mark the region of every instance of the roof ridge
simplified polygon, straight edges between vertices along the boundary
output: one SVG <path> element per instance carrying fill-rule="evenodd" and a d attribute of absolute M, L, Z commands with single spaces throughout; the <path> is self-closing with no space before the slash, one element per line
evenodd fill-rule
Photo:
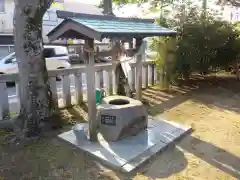
<path fill-rule="evenodd" d="M 87 18 L 92 19 L 90 18 L 94 19 L 109 20 L 114 20 L 127 21 L 142 22 L 146 22 L 153 23 L 156 21 L 153 19 L 149 19 L 133 18 L 119 17 L 112 15 L 100 15 L 90 14 L 78 13 L 66 11 L 61 10 L 57 10 L 57 14 L 58 18 L 66 19 L 73 18 Z"/>

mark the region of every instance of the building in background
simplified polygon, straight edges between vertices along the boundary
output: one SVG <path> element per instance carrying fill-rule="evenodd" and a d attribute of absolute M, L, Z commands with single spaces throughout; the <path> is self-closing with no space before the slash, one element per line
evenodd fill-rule
<path fill-rule="evenodd" d="M 13 26 L 12 24 L 13 20 L 9 18 L 11 18 L 13 17 L 14 5 L 14 0 L 0 0 L 0 58 L 8 54 L 14 50 L 13 45 Z"/>
<path fill-rule="evenodd" d="M 101 15 L 103 10 L 94 5 L 90 4 L 84 4 L 76 1 L 58 0 L 54 0 L 53 4 L 52 5 L 45 14 L 43 18 L 43 37 L 44 43 L 48 43 L 48 39 L 46 35 L 49 32 L 60 23 L 61 23 L 62 19 L 57 18 L 56 10 L 63 10 L 82 13 L 90 14 L 94 14 Z M 14 51 L 13 32 L 13 28 L 14 4 L 14 0 L 0 0 L 0 59 L 5 56 Z M 62 43 L 72 43 L 77 44 L 82 42 L 78 40 L 63 40 L 59 42 Z"/>

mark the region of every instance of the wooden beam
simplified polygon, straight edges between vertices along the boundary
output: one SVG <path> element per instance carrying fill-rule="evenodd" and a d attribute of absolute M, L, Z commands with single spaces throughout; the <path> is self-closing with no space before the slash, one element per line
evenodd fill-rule
<path fill-rule="evenodd" d="M 114 90 L 113 90 L 116 96 L 117 94 L 119 83 L 119 74 L 115 66 L 115 68 L 112 69 L 112 74 L 115 74 L 112 76 L 113 78 L 112 80 L 114 85 Z M 115 61 L 119 63 L 118 60 L 119 57 L 117 56 L 119 55 L 118 52 L 119 51 L 117 51 L 114 49 L 113 49 L 115 46 L 117 42 L 117 41 L 113 39 L 111 44 L 112 48 L 111 50 L 112 61 L 115 62 Z"/>
<path fill-rule="evenodd" d="M 95 75 L 94 60 L 94 56 L 93 52 L 88 52 L 86 58 L 86 65 L 87 83 L 87 93 L 88 109 L 89 127 L 89 137 L 90 141 L 97 141 L 97 129 L 96 110 L 96 105 L 95 82 Z M 93 50 L 94 50 L 94 40 L 86 40 L 85 42 L 88 47 Z"/>
<path fill-rule="evenodd" d="M 142 99 L 142 56 L 140 53 L 138 56 L 137 54 L 136 70 L 136 99 L 141 101 Z M 136 49 L 139 49 L 141 45 L 142 41 L 142 39 L 136 39 Z"/>

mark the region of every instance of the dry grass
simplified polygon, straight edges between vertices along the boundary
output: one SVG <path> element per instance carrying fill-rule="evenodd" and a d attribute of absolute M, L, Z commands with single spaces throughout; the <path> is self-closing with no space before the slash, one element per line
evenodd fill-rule
<path fill-rule="evenodd" d="M 199 79 L 181 87 L 174 86 L 170 92 L 164 92 L 157 89 L 159 88 L 149 88 L 144 91 L 144 98 L 148 105 L 148 109 L 150 114 L 156 117 L 164 117 L 168 120 L 190 125 L 194 128 L 194 132 L 180 141 L 176 146 L 172 146 L 168 148 L 162 153 L 158 154 L 135 171 L 130 174 L 125 174 L 109 170 L 99 164 L 86 154 L 83 153 L 60 141 L 56 137 L 58 131 L 31 144 L 23 147 L 11 148 L 3 144 L 0 148 L 1 157 L 0 160 L 0 179 L 8 180 L 55 180 L 61 180 L 116 179 L 123 179 L 146 180 L 153 179 L 188 180 L 198 180 L 207 179 L 211 180 L 220 179 L 228 180 L 233 179 L 240 179 L 240 99 L 240 83 L 225 77 L 226 78 L 209 79 L 205 80 Z M 67 124 L 76 120 L 81 122 L 87 120 L 86 108 L 75 107 L 61 112 L 62 123 Z M 64 126 L 63 130 L 71 126 Z"/>

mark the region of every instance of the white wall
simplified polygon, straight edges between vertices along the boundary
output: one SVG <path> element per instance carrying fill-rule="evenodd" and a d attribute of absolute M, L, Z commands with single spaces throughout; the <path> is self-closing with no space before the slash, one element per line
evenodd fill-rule
<path fill-rule="evenodd" d="M 55 0 L 55 1 L 59 3 L 56 7 L 56 5 L 52 5 L 48 10 L 43 19 L 43 38 L 44 42 L 48 42 L 48 39 L 46 35 L 62 21 L 62 19 L 57 18 L 56 11 L 57 10 L 62 10 L 78 12 L 90 14 L 98 14 L 98 15 L 102 14 L 102 10 L 97 7 L 93 5 L 87 4 L 81 4 L 86 2 L 79 2 L 78 0 L 74 1 L 66 0 Z M 14 0 L 5 0 L 5 13 L 0 13 L 0 33 L 13 33 L 13 26 L 14 4 Z M 0 44 L 1 46 L 1 41 Z"/>
<path fill-rule="evenodd" d="M 14 0 L 5 0 L 5 12 L 3 13 L 0 12 L 0 33 L 13 33 L 13 23 L 14 9 L 15 5 L 14 4 Z M 43 38 L 46 42 L 47 40 L 46 34 L 58 24 L 61 20 L 57 19 L 56 10 L 61 8 L 52 7 L 48 10 L 50 13 L 51 19 L 43 21 Z M 53 16 L 55 16 L 56 20 L 52 20 L 55 18 L 52 19 Z"/>
<path fill-rule="evenodd" d="M 14 1 L 12 0 L 5 0 L 5 11 L 4 13 L 0 13 L 0 33 L 12 33 L 13 31 L 13 19 L 14 5 Z"/>

